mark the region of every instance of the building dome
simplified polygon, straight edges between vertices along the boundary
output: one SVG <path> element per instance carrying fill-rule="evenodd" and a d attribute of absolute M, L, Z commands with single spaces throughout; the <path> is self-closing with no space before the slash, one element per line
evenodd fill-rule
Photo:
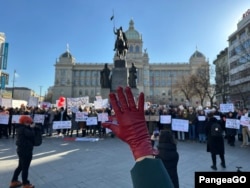
<path fill-rule="evenodd" d="M 190 58 L 190 59 L 197 58 L 205 58 L 205 56 L 200 52 L 196 50 Z"/>
<path fill-rule="evenodd" d="M 67 51 L 61 55 L 60 58 L 72 58 L 72 56 L 70 52 Z"/>
<path fill-rule="evenodd" d="M 141 36 L 140 36 L 139 32 L 134 29 L 134 21 L 132 20 L 130 20 L 129 24 L 129 28 L 125 33 L 128 40 L 132 40 L 130 39 L 135 40 L 141 40 Z"/>

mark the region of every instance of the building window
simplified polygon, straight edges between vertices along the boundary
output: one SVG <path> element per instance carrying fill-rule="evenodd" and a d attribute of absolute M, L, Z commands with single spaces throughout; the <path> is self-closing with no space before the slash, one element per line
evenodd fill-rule
<path fill-rule="evenodd" d="M 140 48 L 137 44 L 135 51 L 137 53 L 139 53 L 140 49 Z"/>
<path fill-rule="evenodd" d="M 96 78 L 95 78 L 93 79 L 92 80 L 92 86 L 96 86 Z"/>
<path fill-rule="evenodd" d="M 62 69 L 61 72 L 61 76 L 66 76 L 66 70 Z"/>
<path fill-rule="evenodd" d="M 85 71 L 82 70 L 80 73 L 82 78 L 83 77 L 85 76 Z"/>
<path fill-rule="evenodd" d="M 91 89 L 91 96 L 95 96 L 95 94 L 93 89 Z"/>
<path fill-rule="evenodd" d="M 75 71 L 75 76 L 78 77 L 79 75 L 79 71 Z"/>
<path fill-rule="evenodd" d="M 89 86 L 90 86 L 90 79 L 88 77 L 86 80 L 86 85 Z"/>
<path fill-rule="evenodd" d="M 79 90 L 79 96 L 82 96 L 82 90 Z"/>
<path fill-rule="evenodd" d="M 160 75 L 160 71 L 155 71 L 155 76 L 159 77 Z"/>
<path fill-rule="evenodd" d="M 129 48 L 129 52 L 133 52 L 133 45 L 130 45 Z"/>
<path fill-rule="evenodd" d="M 162 87 L 166 86 L 166 80 L 164 79 L 162 79 L 160 84 Z"/>
<path fill-rule="evenodd" d="M 80 81 L 80 85 L 83 86 L 84 84 L 84 80 L 82 78 Z"/>
<path fill-rule="evenodd" d="M 88 96 L 89 94 L 88 90 L 85 90 L 85 96 Z"/>
<path fill-rule="evenodd" d="M 62 77 L 64 78 L 61 78 L 61 85 L 66 85 L 66 78 Z"/>
<path fill-rule="evenodd" d="M 160 82 L 157 78 L 157 80 L 155 80 L 155 86 L 160 86 Z"/>
<path fill-rule="evenodd" d="M 91 75 L 91 71 L 86 71 L 86 77 L 90 77 Z"/>

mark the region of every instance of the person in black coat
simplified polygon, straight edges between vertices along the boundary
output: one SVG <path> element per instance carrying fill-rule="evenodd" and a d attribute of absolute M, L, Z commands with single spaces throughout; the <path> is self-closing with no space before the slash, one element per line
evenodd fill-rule
<path fill-rule="evenodd" d="M 162 160 L 164 165 L 167 170 L 175 188 L 179 188 L 179 183 L 177 170 L 177 166 L 179 159 L 179 155 L 177 151 L 176 143 L 172 134 L 169 130 L 161 130 L 159 138 L 159 143 L 157 147 L 159 152 L 159 154 L 155 156 Z"/>
<path fill-rule="evenodd" d="M 32 160 L 34 143 L 35 134 L 34 130 L 35 124 L 31 124 L 33 123 L 33 121 L 31 117 L 26 115 L 22 115 L 19 120 L 19 123 L 17 127 L 17 137 L 16 141 L 17 149 L 17 153 L 19 160 L 18 165 L 14 172 L 10 185 L 10 188 L 21 187 L 19 186 L 23 185 L 23 188 L 34 188 L 34 185 L 30 184 L 29 180 L 28 179 L 28 171 Z M 21 172 L 22 172 L 22 184 L 19 180 L 18 182 L 18 177 Z"/>
<path fill-rule="evenodd" d="M 67 108 L 65 110 L 64 107 L 61 107 L 58 113 L 55 118 L 56 121 L 67 121 L 71 119 L 72 118 L 68 115 Z M 67 135 L 69 135 L 70 129 L 62 129 L 62 135 L 63 137 L 66 133 L 67 131 Z M 57 129 L 58 136 L 59 135 L 61 135 L 61 129 Z"/>
<path fill-rule="evenodd" d="M 227 141 L 230 146 L 235 146 L 235 137 L 237 133 L 237 129 L 231 128 L 226 127 L 226 133 Z M 236 117 L 233 112 L 228 112 L 228 113 L 225 119 L 236 119 Z"/>
<path fill-rule="evenodd" d="M 221 166 L 226 169 L 225 160 L 224 153 L 225 155 L 224 140 L 222 133 L 221 136 L 212 136 L 211 131 L 213 122 L 214 123 L 219 121 L 214 117 L 213 116 L 213 112 L 212 112 L 208 114 L 208 120 L 205 128 L 206 132 L 207 140 L 207 152 L 209 152 L 211 153 L 212 163 L 213 163 L 211 167 L 213 170 L 217 170 L 216 161 L 216 155 L 219 155 L 221 160 Z"/>
<path fill-rule="evenodd" d="M 199 139 L 199 142 L 202 143 L 206 143 L 206 135 L 205 128 L 207 119 L 205 114 L 204 110 L 199 110 L 198 112 L 198 116 L 196 117 L 195 124 L 196 126 Z"/>

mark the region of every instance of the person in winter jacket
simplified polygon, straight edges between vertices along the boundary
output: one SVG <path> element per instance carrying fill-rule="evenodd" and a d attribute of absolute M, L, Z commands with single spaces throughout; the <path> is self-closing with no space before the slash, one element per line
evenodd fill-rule
<path fill-rule="evenodd" d="M 205 127 L 207 139 L 207 152 L 209 152 L 211 153 L 212 163 L 213 163 L 211 167 L 213 170 L 217 170 L 216 161 L 216 155 L 219 155 L 221 160 L 221 164 L 222 168 L 226 168 L 225 161 L 225 156 L 224 158 L 225 150 L 224 143 L 224 139 L 222 134 L 219 136 L 213 136 L 212 131 L 212 125 L 217 122 L 218 124 L 219 122 L 214 116 L 213 112 L 212 112 L 208 114 L 208 120 Z"/>
<path fill-rule="evenodd" d="M 33 124 L 33 121 L 31 117 L 27 115 L 21 115 L 18 126 L 17 127 L 17 137 L 16 142 L 18 159 L 19 159 L 17 168 L 15 170 L 9 187 L 12 188 L 23 186 L 23 188 L 34 188 L 34 185 L 30 184 L 30 182 L 28 179 L 28 173 L 31 161 L 32 161 L 34 142 L 35 134 L 34 130 L 35 124 Z M 22 182 L 18 181 L 18 177 L 22 171 Z"/>
<path fill-rule="evenodd" d="M 179 183 L 177 170 L 177 166 L 179 159 L 179 155 L 177 151 L 176 141 L 175 141 L 173 136 L 171 132 L 167 130 L 161 130 L 159 138 L 159 143 L 157 147 L 159 154 L 155 157 L 161 159 L 165 167 L 168 172 L 171 179 L 175 188 L 179 188 Z"/>

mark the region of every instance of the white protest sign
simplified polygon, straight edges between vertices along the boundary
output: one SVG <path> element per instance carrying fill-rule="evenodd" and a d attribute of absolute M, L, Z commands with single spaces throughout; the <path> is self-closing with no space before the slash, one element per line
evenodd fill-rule
<path fill-rule="evenodd" d="M 77 111 L 79 107 L 80 106 L 85 105 L 89 103 L 89 97 L 87 96 L 83 97 L 73 98 L 67 98 L 67 107 L 69 107 L 70 108 L 72 112 L 77 112 Z"/>
<path fill-rule="evenodd" d="M 12 99 L 10 99 L 0 98 L 0 105 L 6 107 L 7 108 L 12 107 Z"/>
<path fill-rule="evenodd" d="M 172 130 L 177 131 L 188 132 L 189 125 L 188 120 L 178 119 L 172 119 Z"/>
<path fill-rule="evenodd" d="M 98 113 L 98 121 L 103 122 L 105 122 L 109 120 L 108 115 L 108 113 Z"/>
<path fill-rule="evenodd" d="M 33 122 L 35 123 L 39 123 L 44 124 L 45 116 L 44 114 L 34 114 Z"/>
<path fill-rule="evenodd" d="M 220 104 L 220 110 L 222 113 L 233 112 L 234 112 L 234 105 L 231 103 L 228 103 L 224 104 Z"/>
<path fill-rule="evenodd" d="M 88 117 L 88 112 L 76 112 L 75 115 L 76 113 L 75 120 L 75 121 L 80 122 L 86 121 Z"/>
<path fill-rule="evenodd" d="M 53 105 L 49 102 L 40 102 L 40 107 L 43 108 L 48 108 L 52 106 Z"/>
<path fill-rule="evenodd" d="M 170 124 L 171 122 L 171 115 L 160 115 L 160 123 L 163 124 Z"/>
<path fill-rule="evenodd" d="M 204 111 L 206 116 L 207 115 L 213 111 L 212 109 L 205 109 Z"/>
<path fill-rule="evenodd" d="M 96 98 L 95 96 L 96 100 L 102 100 L 102 96 L 96 96 Z"/>
<path fill-rule="evenodd" d="M 108 108 L 109 106 L 109 100 L 108 99 L 104 99 L 103 98 L 102 103 L 103 108 Z"/>
<path fill-rule="evenodd" d="M 225 127 L 227 128 L 238 129 L 240 128 L 240 120 L 236 119 L 231 119 L 227 118 L 226 121 Z"/>
<path fill-rule="evenodd" d="M 93 126 L 98 124 L 97 117 L 88 117 L 86 121 L 86 125 L 89 126 Z"/>
<path fill-rule="evenodd" d="M 218 115 L 214 115 L 214 118 L 218 119 L 216 120 L 221 120 L 221 117 Z"/>
<path fill-rule="evenodd" d="M 53 129 L 70 129 L 71 127 L 71 121 L 53 121 Z"/>
<path fill-rule="evenodd" d="M 8 125 L 9 119 L 9 114 L 0 114 L 0 124 Z"/>
<path fill-rule="evenodd" d="M 245 116 L 241 116 L 240 120 L 240 124 L 244 126 L 249 126 L 249 117 Z"/>
<path fill-rule="evenodd" d="M 26 106 L 27 105 L 27 101 L 23 100 L 16 100 L 12 99 L 12 107 L 15 108 L 20 108 L 22 106 Z"/>
<path fill-rule="evenodd" d="M 19 118 L 20 120 L 21 115 L 12 115 L 12 122 L 10 123 L 17 124 L 19 123 Z M 29 117 L 31 116 L 29 115 L 25 115 Z"/>
<path fill-rule="evenodd" d="M 103 99 L 94 101 L 94 105 L 95 109 L 102 109 L 103 108 L 102 105 L 102 100 Z"/>
<path fill-rule="evenodd" d="M 204 116 L 198 116 L 198 120 L 201 121 L 205 121 L 206 119 L 206 117 Z"/>
<path fill-rule="evenodd" d="M 38 103 L 39 99 L 40 98 L 31 96 L 29 97 L 28 106 L 33 107 L 31 106 L 35 107 L 33 106 L 38 106 Z"/>
<path fill-rule="evenodd" d="M 150 121 L 159 121 L 160 118 L 159 115 L 151 115 L 149 118 Z"/>

